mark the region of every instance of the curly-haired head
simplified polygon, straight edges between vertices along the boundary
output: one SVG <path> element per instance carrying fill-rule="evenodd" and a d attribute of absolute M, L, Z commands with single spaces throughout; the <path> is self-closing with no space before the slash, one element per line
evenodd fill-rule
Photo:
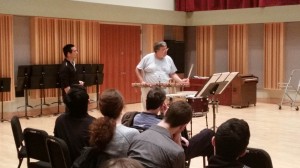
<path fill-rule="evenodd" d="M 97 119 L 93 121 L 93 122 L 90 126 L 90 145 L 92 146 L 96 146 L 98 149 L 99 150 L 103 151 L 108 143 L 112 140 L 116 127 L 116 120 L 113 119 L 108 117 L 101 117 Z"/>

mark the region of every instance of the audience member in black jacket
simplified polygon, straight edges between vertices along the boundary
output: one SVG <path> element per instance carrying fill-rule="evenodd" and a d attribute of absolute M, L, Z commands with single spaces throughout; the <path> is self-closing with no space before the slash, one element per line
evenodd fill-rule
<path fill-rule="evenodd" d="M 64 140 L 68 146 L 70 153 L 71 160 L 72 162 L 79 156 L 81 151 L 85 146 L 89 146 L 89 126 L 95 118 L 89 115 L 87 111 L 88 111 L 88 107 L 89 97 L 86 90 L 83 86 L 79 85 L 73 85 L 66 96 L 66 104 L 70 112 L 61 114 L 56 120 L 55 125 L 54 132 L 54 136 L 60 138 Z"/>
<path fill-rule="evenodd" d="M 232 118 L 223 123 L 217 130 L 216 134 L 215 135 L 212 139 L 212 143 L 214 147 L 214 156 L 213 156 L 209 159 L 209 163 L 207 167 L 208 168 L 246 168 L 249 167 L 239 162 L 237 159 L 242 156 L 246 153 L 246 149 L 249 143 L 250 135 L 249 125 L 248 125 L 246 121 L 234 118 Z"/>

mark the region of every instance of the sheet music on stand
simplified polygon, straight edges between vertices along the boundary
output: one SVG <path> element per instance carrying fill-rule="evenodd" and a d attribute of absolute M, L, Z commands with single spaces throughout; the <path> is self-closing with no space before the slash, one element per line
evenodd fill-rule
<path fill-rule="evenodd" d="M 221 94 L 235 77 L 236 77 L 239 72 L 224 72 L 222 73 L 217 73 L 213 74 L 211 78 L 209 80 L 204 86 L 201 90 L 196 93 L 195 97 L 207 97 L 210 95 Z"/>

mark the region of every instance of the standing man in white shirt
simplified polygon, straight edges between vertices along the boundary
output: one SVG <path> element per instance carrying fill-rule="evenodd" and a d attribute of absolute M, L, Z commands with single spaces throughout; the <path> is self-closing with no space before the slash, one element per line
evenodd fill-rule
<path fill-rule="evenodd" d="M 136 73 L 139 80 L 142 85 L 149 84 L 164 83 L 168 83 L 170 79 L 172 79 L 176 82 L 182 84 L 188 84 L 190 80 L 186 79 L 181 79 L 176 73 L 177 69 L 172 59 L 167 53 L 168 50 L 166 42 L 162 41 L 160 42 L 156 42 L 153 47 L 154 51 L 153 53 L 148 54 L 142 58 L 142 59 L 139 63 L 136 68 Z M 146 99 L 147 93 L 149 92 L 150 88 L 144 87 L 143 86 L 141 90 L 142 94 L 142 101 L 144 109 L 145 109 Z M 167 89 L 166 92 L 168 93 Z"/>

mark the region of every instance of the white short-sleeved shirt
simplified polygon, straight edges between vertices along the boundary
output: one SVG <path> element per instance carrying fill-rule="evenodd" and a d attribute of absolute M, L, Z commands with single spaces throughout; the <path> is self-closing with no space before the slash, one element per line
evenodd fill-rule
<path fill-rule="evenodd" d="M 144 57 L 142 59 L 137 66 L 137 68 L 143 70 L 144 72 L 144 81 L 148 83 L 166 83 L 168 82 L 170 78 L 170 74 L 176 73 L 177 69 L 171 57 L 167 55 L 162 59 L 158 59 L 155 57 L 155 53 L 151 53 L 149 54 L 148 54 Z"/>

